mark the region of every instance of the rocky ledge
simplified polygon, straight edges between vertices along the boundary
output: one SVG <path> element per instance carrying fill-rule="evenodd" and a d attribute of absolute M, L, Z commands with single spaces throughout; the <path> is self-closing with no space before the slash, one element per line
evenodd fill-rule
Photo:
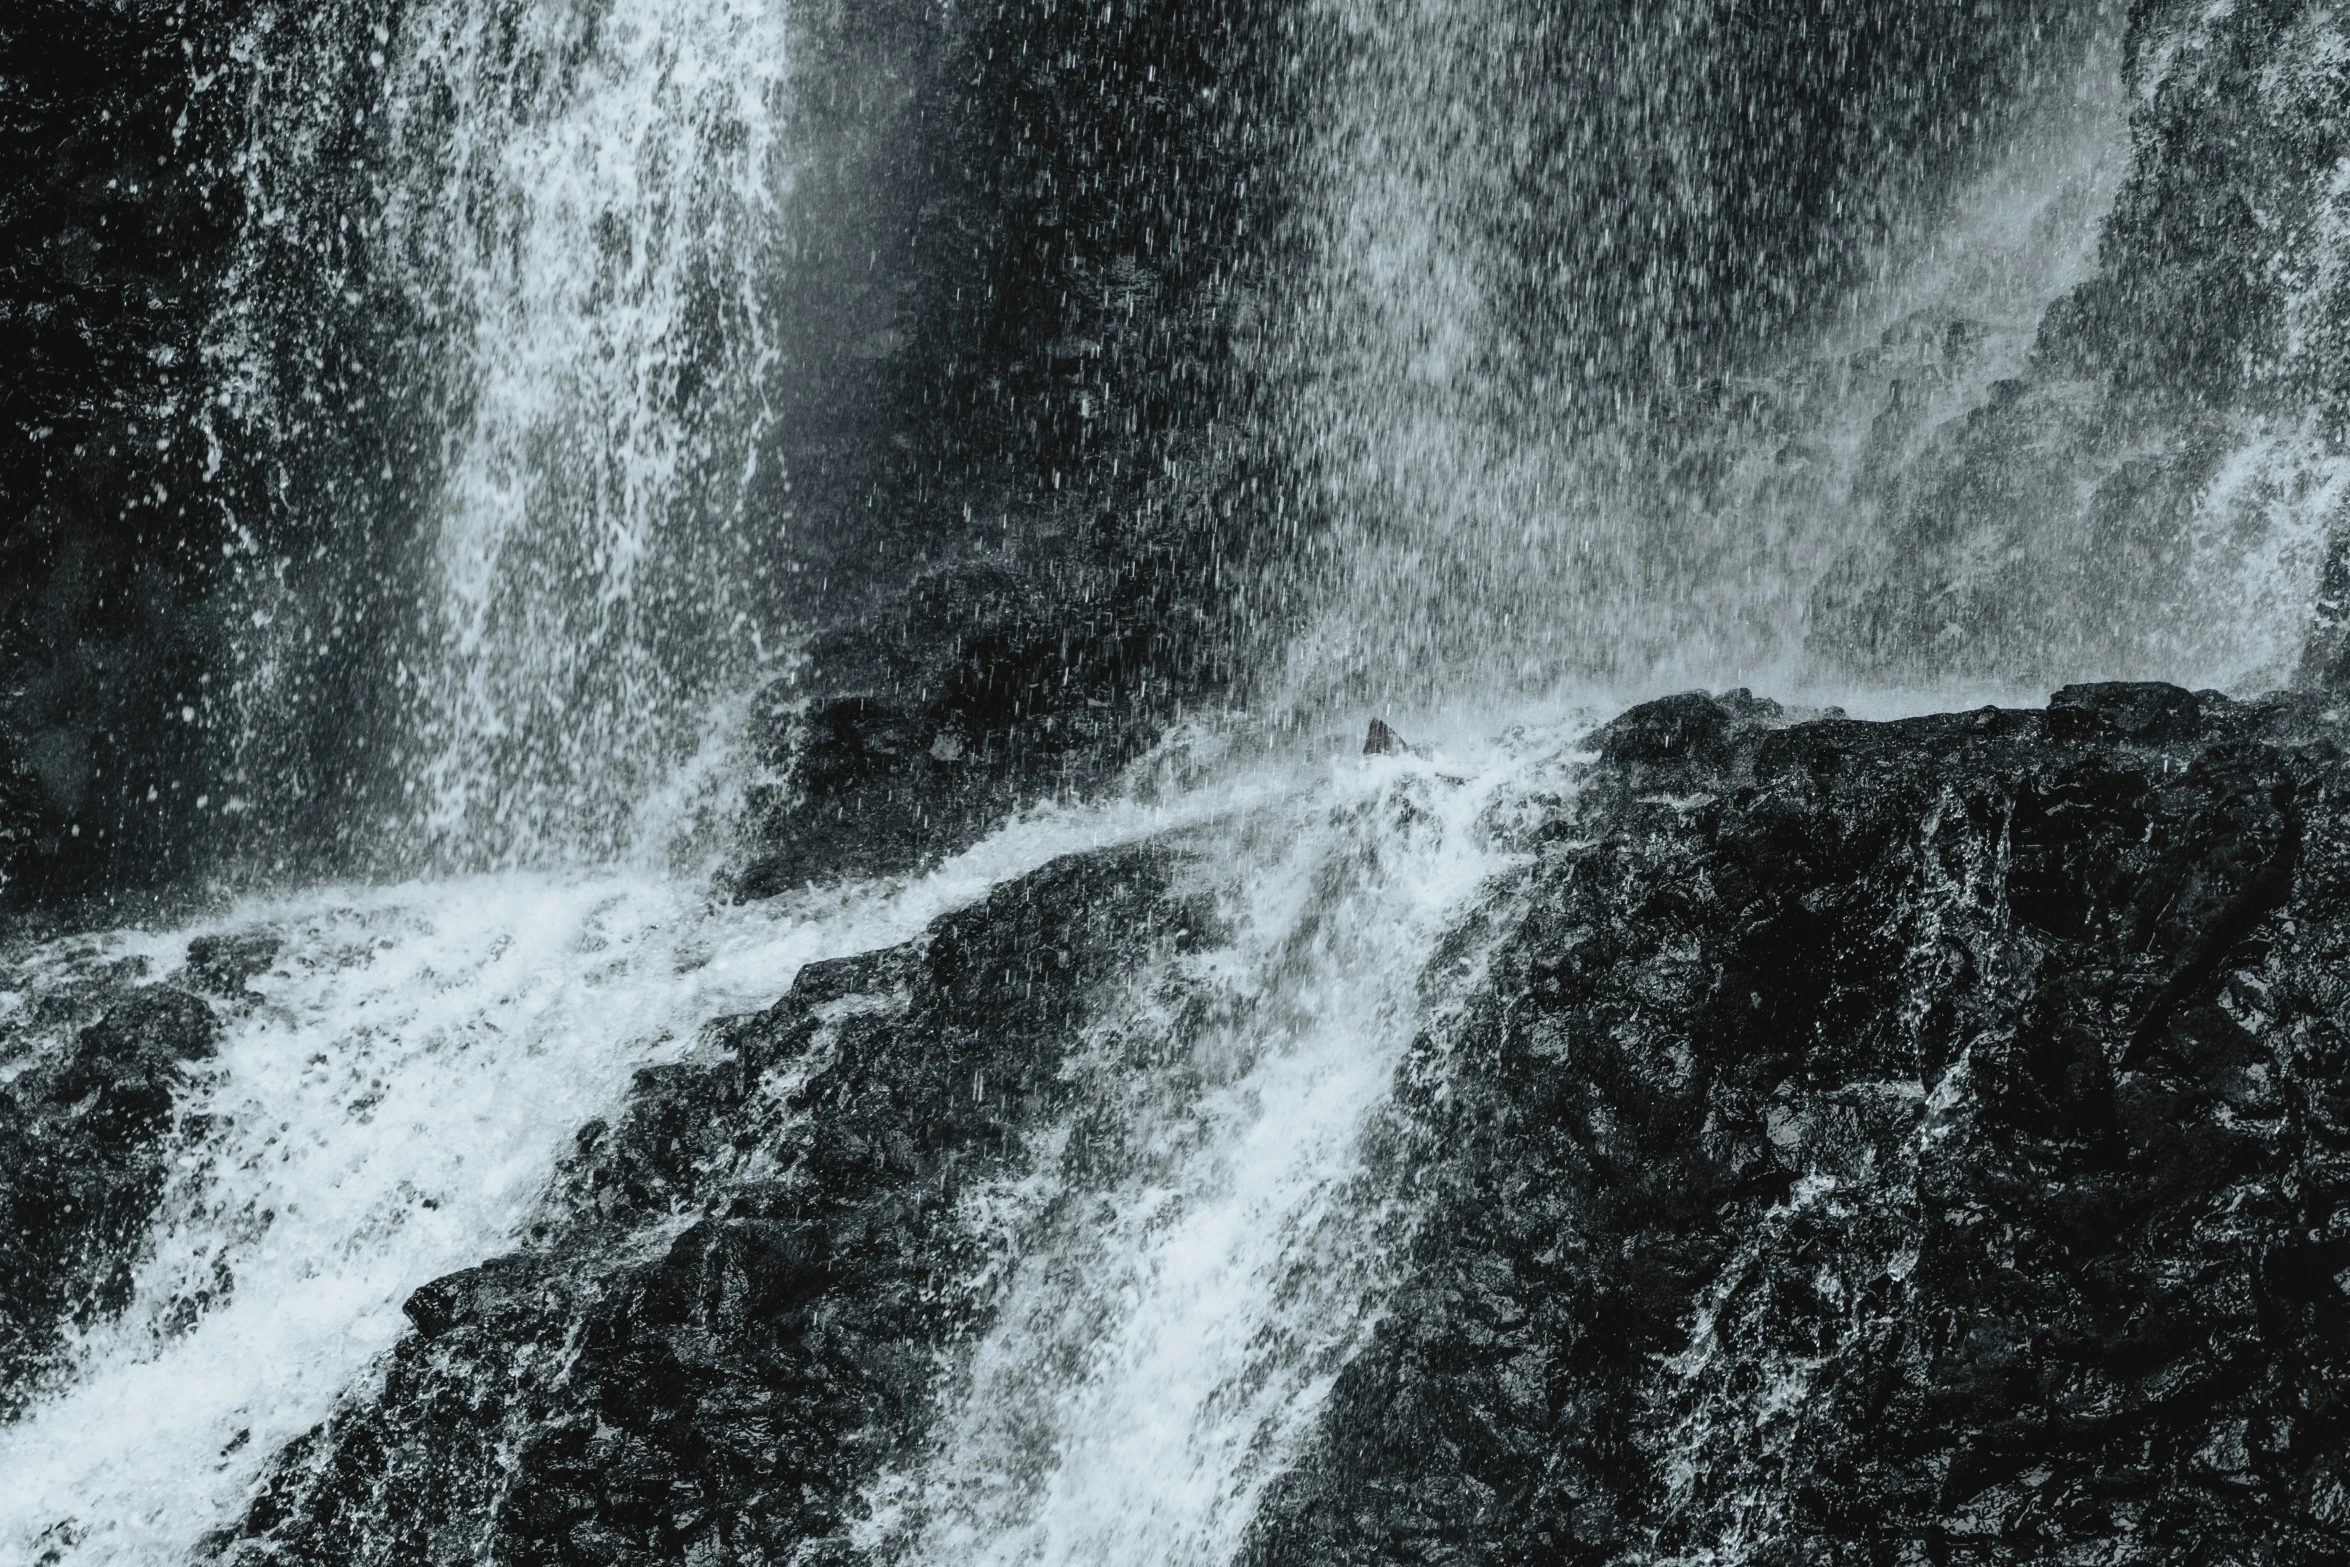
<path fill-rule="evenodd" d="M 1506 927 L 1480 994 L 1407 1062 L 1386 1132 L 1422 1209 L 1381 1325 L 1344 1371 L 1260 1512 L 1243 1556 L 1252 1567 L 1382 1562 L 2313 1563 L 2350 1558 L 2350 799 L 2346 715 L 2321 696 L 2243 702 L 2153 685 L 2067 689 L 2047 707 L 1871 723 L 1794 717 L 1746 694 L 1653 702 L 1599 731 L 1578 791 L 1547 807 L 1522 870 L 1473 918 Z M 1060 1157 L 1083 1158 L 1085 1112 L 1064 1066 L 1106 993 L 1169 952 L 1218 939 L 1166 845 L 1083 854 L 1006 885 L 903 948 L 809 968 L 771 1011 L 717 1022 L 685 1061 L 644 1072 L 622 1113 L 588 1128 L 519 1250 L 420 1290 L 381 1377 L 275 1462 L 247 1517 L 208 1548 L 228 1563 L 845 1561 L 870 1479 L 920 1453 L 955 1346 L 986 1326 L 999 1264 L 956 1214 L 959 1192 L 1021 1179 L 1048 1128 L 1075 1128 Z"/>
<path fill-rule="evenodd" d="M 1316 1442 L 1261 1514 L 1250 1562 L 2312 1563 L 2350 1559 L 2350 808 L 2338 708 L 2298 697 L 2245 704 L 2159 685 L 2069 688 L 2045 710 L 1788 725 L 1771 703 L 1684 696 L 1635 710 L 1601 732 L 1587 788 L 1543 851 L 1528 915 L 1495 964 L 1496 1004 L 1418 1109 L 1441 1152 L 1415 1266 L 1376 1340 L 1336 1385 Z"/>

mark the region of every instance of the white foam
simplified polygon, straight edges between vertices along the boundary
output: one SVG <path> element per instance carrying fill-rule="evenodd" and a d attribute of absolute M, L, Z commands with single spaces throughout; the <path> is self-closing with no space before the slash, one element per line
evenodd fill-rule
<path fill-rule="evenodd" d="M 1002 1259 L 996 1325 L 949 1377 L 950 1401 L 926 1462 L 876 1485 L 861 1546 L 883 1558 L 956 1567 L 1078 1563 L 1218 1564 L 1231 1560 L 1266 1484 L 1284 1468 L 1341 1367 L 1376 1320 L 1414 1211 L 1394 1169 L 1371 1161 L 1365 1144 L 1416 1034 L 1443 1024 L 1486 950 L 1472 942 L 1440 973 L 1423 972 L 1442 937 L 1512 863 L 1509 805 L 1533 788 L 1558 788 L 1556 739 L 1447 762 L 1400 757 L 1338 761 L 1324 786 L 1234 816 L 1199 837 L 1201 890 L 1212 896 L 1229 939 L 1140 976 L 1069 1069 L 1083 1124 L 1038 1140 L 1039 1175 L 970 1197 L 965 1222 L 995 1240 Z"/>
<path fill-rule="evenodd" d="M 1294 777 L 1265 775 L 1170 804 L 1039 810 L 929 875 L 742 906 L 711 904 L 698 885 L 641 872 L 507 873 L 384 888 L 336 887 L 247 904 L 189 931 L 116 933 L 96 946 L 171 970 L 195 934 L 269 924 L 285 947 L 180 1108 L 214 1127 L 179 1138 L 177 1171 L 127 1313 L 77 1342 L 69 1384 L 0 1436 L 0 1560 L 30 1560 L 44 1548 L 77 1565 L 177 1563 L 202 1532 L 232 1519 L 272 1452 L 323 1417 L 402 1331 L 401 1302 L 422 1283 L 510 1248 L 574 1129 L 618 1104 L 634 1069 L 684 1051 L 706 1019 L 771 1004 L 806 961 L 900 943 L 942 913 L 1058 855 L 1143 836 L 1294 789 Z"/>

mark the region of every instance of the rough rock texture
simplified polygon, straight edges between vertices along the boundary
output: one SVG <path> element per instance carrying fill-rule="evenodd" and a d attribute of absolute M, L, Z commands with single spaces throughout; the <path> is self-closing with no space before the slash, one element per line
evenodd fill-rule
<path fill-rule="evenodd" d="M 1150 744 L 1184 706 L 1217 693 L 1228 671 L 1216 658 L 1204 608 L 1188 598 L 1187 579 L 1150 552 L 1127 554 L 1129 538 L 1109 531 L 1033 551 L 1015 567 L 983 561 L 927 576 L 890 610 L 826 634 L 813 648 L 813 673 L 770 691 L 762 755 L 768 779 L 750 791 L 741 861 L 728 880 L 742 896 L 768 896 L 807 881 L 893 872 L 968 846 L 1025 801 L 1095 789 Z"/>
<path fill-rule="evenodd" d="M 1297 108 L 1280 8 L 1248 0 L 1139 0 L 1115 7 L 997 8 L 939 28 L 921 55 L 929 86 L 902 125 L 922 165 L 904 173 L 925 214 L 901 245 L 897 308 L 878 335 L 880 358 L 830 379 L 868 406 L 867 425 L 810 451 L 787 448 L 791 487 L 796 581 L 827 588 L 803 613 L 828 628 L 766 696 L 762 750 L 773 781 L 753 793 L 735 885 L 753 897 L 842 872 L 897 868 L 967 843 L 1021 800 L 1094 784 L 1145 747 L 1184 709 L 1230 695 L 1250 636 L 1272 636 L 1287 615 L 1279 569 L 1295 549 L 1296 478 L 1271 445 L 1257 406 L 1269 377 L 1258 326 L 1277 278 Z"/>
<path fill-rule="evenodd" d="M 2350 1141 L 2350 782 L 2342 714 L 2293 698 L 2245 704 L 2159 685 L 2069 688 L 2045 712 L 1992 710 L 1883 724 L 1786 721 L 1769 702 L 1684 696 L 1635 710 L 1600 733 L 1600 760 L 1541 857 L 1530 914 L 1494 964 L 1498 1021 L 1460 1045 L 1449 1089 L 1420 1105 L 1440 1157 L 1417 1261 L 1376 1341 L 1338 1381 L 1314 1449 L 1267 1501 L 1248 1559 L 1259 1565 L 1356 1562 L 2337 1562 L 2350 1544 Z"/>
<path fill-rule="evenodd" d="M 168 1174 L 169 1137 L 186 1068 L 213 1055 L 221 1028 L 208 1002 L 171 984 L 143 984 L 145 959 L 86 963 L 70 976 L 47 975 L 19 1008 L 0 1016 L 0 1420 L 13 1416 L 33 1395 L 67 1325 L 84 1325 L 122 1309 Z"/>
<path fill-rule="evenodd" d="M 939 1348 L 976 1325 L 971 1285 L 979 1244 L 952 1216 L 965 1184 L 1018 1171 L 1028 1155 L 1022 1134 L 1049 1121 L 1065 1092 L 1056 1067 L 1089 1016 L 1092 993 L 1152 947 L 1181 947 L 1203 934 L 1203 916 L 1169 895 L 1166 850 L 1106 850 L 1057 862 L 936 923 L 910 946 L 808 967 L 769 1012 L 716 1022 L 688 1060 L 643 1071 L 621 1115 L 583 1130 L 545 1219 L 524 1249 L 425 1286 L 406 1305 L 415 1329 L 394 1352 L 384 1380 L 282 1456 L 242 1525 L 210 1548 L 229 1563 L 742 1562 L 826 1559 L 856 1488 L 921 1434 Z"/>

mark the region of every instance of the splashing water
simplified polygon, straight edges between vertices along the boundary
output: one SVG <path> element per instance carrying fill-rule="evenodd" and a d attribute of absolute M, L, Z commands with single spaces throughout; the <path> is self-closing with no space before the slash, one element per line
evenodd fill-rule
<path fill-rule="evenodd" d="M 121 931 L 102 940 L 102 959 L 145 958 L 155 973 L 176 968 L 194 935 L 266 926 L 285 943 L 179 1108 L 174 1177 L 126 1312 L 80 1338 L 62 1391 L 0 1436 L 0 1557 L 95 1563 L 176 1562 L 204 1530 L 228 1522 L 276 1449 L 317 1422 L 405 1326 L 400 1305 L 417 1286 L 511 1247 L 573 1130 L 616 1104 L 635 1068 L 675 1057 L 709 1018 L 771 1004 L 803 963 L 903 942 L 938 914 L 1060 854 L 1182 823 L 1183 814 L 1122 806 L 1024 823 L 909 885 L 875 884 L 785 906 L 713 906 L 694 886 L 637 874 L 514 872 L 384 888 L 333 888 L 242 906 L 218 923 L 170 934 Z M 19 967 L 31 975 L 57 966 L 36 952 Z"/>
<path fill-rule="evenodd" d="M 571 1130 L 615 1104 L 635 1068 L 677 1056 L 709 1017 L 768 1004 L 804 962 L 908 940 L 931 918 L 1060 853 L 1163 834 L 1214 848 L 1214 894 L 1232 941 L 1135 979 L 1072 1066 L 1097 1121 L 1118 1127 L 1114 1176 L 1072 1174 L 972 1197 L 967 1222 L 999 1239 L 1001 1325 L 973 1351 L 929 1469 L 889 1480 L 869 1543 L 922 1560 L 1142 1559 L 1219 1561 L 1380 1302 L 1382 1263 L 1409 1225 L 1394 1169 L 1367 1142 L 1414 1036 L 1442 1021 L 1477 969 L 1473 943 L 1422 975 L 1425 959 L 1515 858 L 1512 835 L 1529 792 L 1560 787 L 1556 743 L 1490 752 L 1460 777 L 1412 757 L 1349 762 L 1317 781 L 1287 765 L 1238 774 L 1160 808 L 1123 802 L 1029 818 L 920 881 L 847 890 L 785 907 L 712 906 L 671 881 L 609 874 L 510 873 L 388 888 L 334 888 L 245 907 L 196 931 L 107 936 L 97 957 L 176 967 L 193 935 L 266 926 L 284 945 L 180 1107 L 175 1174 L 127 1311 L 78 1339 L 63 1389 L 0 1437 L 0 1543 L 71 1563 L 164 1563 L 234 1516 L 272 1454 L 323 1417 L 403 1331 L 402 1302 L 416 1287 L 516 1241 Z"/>
<path fill-rule="evenodd" d="M 323 728 L 372 792 L 340 827 L 386 845 L 374 858 L 405 872 L 605 861 L 639 847 L 638 805 L 695 752 L 713 712 L 752 685 L 780 630 L 760 621 L 760 583 L 781 540 L 749 519 L 777 363 L 766 301 L 793 185 L 787 154 L 789 8 L 783 0 L 514 0 L 398 6 L 345 0 L 297 23 L 264 8 L 239 48 L 254 77 L 245 195 L 253 213 L 209 349 L 222 404 L 277 452 L 335 441 L 372 452 L 363 469 L 313 481 L 274 528 L 320 545 L 244 569 L 235 712 L 253 782 L 297 797 L 343 787 L 299 748 Z M 367 380 L 336 381 L 337 356 L 368 358 Z"/>
<path fill-rule="evenodd" d="M 1571 719 L 1444 767 L 1413 756 L 1346 762 L 1324 776 L 1239 767 L 1157 809 L 1127 799 L 1030 817 L 929 876 L 755 908 L 714 906 L 694 878 L 609 868 L 722 809 L 740 762 L 731 715 L 767 653 L 750 602 L 763 548 L 745 513 L 775 368 L 757 287 L 786 225 L 787 14 L 781 0 L 424 1 L 386 30 L 384 259 L 449 358 L 420 612 L 396 669 L 401 823 L 424 863 L 488 873 L 251 901 L 198 931 L 114 933 L 100 953 L 174 969 L 194 935 L 268 925 L 284 945 L 179 1105 L 173 1178 L 123 1316 L 82 1332 L 55 1393 L 0 1438 L 0 1550 L 70 1564 L 174 1562 L 239 1511 L 272 1455 L 369 1382 L 416 1286 L 506 1249 L 525 1231 L 566 1140 L 714 1016 L 770 1003 L 804 962 L 879 948 L 1058 853 L 1155 834 L 1185 834 L 1228 939 L 1134 975 L 1072 1059 L 1087 1148 L 1049 1133 L 1028 1181 L 970 1194 L 961 1219 L 991 1244 L 992 1327 L 940 1367 L 942 1412 L 923 1455 L 875 1483 L 859 1549 L 905 1564 L 1225 1563 L 1381 1305 L 1416 1218 L 1391 1098 L 1419 1040 L 1441 1042 L 1507 909 L 1521 811 L 1556 808 Z M 1815 588 L 1886 523 L 1867 475 L 1918 455 L 2027 364 L 2043 309 L 2086 275 L 2123 160 L 2121 96 L 2105 54 L 1925 233 L 1899 235 L 1847 317 L 1764 369 L 1667 376 L 1645 401 L 1534 375 L 1509 263 L 1487 219 L 1524 151 L 1506 117 L 1469 109 L 1497 77 L 1488 28 L 1501 0 L 1345 0 L 1310 218 L 1323 251 L 1296 334 L 1314 368 L 1286 415 L 1336 527 L 1284 698 L 1319 719 L 1371 703 L 1468 714 L 1698 682 L 1809 692 L 1848 678 L 1807 643 Z M 2243 435 L 2201 498 L 2187 584 L 2233 613 L 2183 617 L 2139 674 L 2268 668 L 2307 594 L 2322 520 L 2350 502 L 2350 470 L 2298 431 Z M 1930 706 L 1876 689 L 1854 707 Z"/>
<path fill-rule="evenodd" d="M 633 806 L 694 743 L 709 703 L 742 678 L 755 656 L 737 617 L 755 565 L 739 512 L 762 424 L 760 381 L 772 369 L 755 283 L 775 242 L 783 180 L 777 131 L 787 60 L 779 0 L 615 0 L 604 6 L 427 6 L 404 19 L 395 135 L 414 144 L 386 225 L 405 237 L 414 288 L 470 341 L 460 417 L 449 428 L 427 641 L 408 701 L 419 828 L 455 860 L 496 863 L 615 852 Z"/>
<path fill-rule="evenodd" d="M 1000 1239 L 1000 1316 L 960 1373 L 925 1466 L 879 1484 L 863 1546 L 879 1558 L 923 1564 L 1221 1563 L 1232 1559 L 1264 1486 L 1280 1472 L 1336 1374 L 1374 1321 L 1413 1213 L 1396 1150 L 1378 1135 L 1406 1052 L 1425 1030 L 1441 1037 L 1487 950 L 1473 937 L 1438 946 L 1472 908 L 1490 917 L 1506 898 L 1512 806 L 1555 777 L 1555 748 L 1488 748 L 1462 778 L 1406 757 L 1359 764 L 1333 786 L 1230 821 L 1197 838 L 1229 942 L 1138 979 L 1071 1067 L 1085 1105 L 1082 1155 L 1044 1160 L 1047 1175 L 969 1199 L 967 1223 Z"/>

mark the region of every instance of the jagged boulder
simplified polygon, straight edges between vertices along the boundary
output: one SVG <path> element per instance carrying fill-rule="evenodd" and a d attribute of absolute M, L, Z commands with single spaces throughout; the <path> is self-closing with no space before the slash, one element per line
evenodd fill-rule
<path fill-rule="evenodd" d="M 205 1000 L 168 984 L 141 984 L 143 959 L 101 964 L 65 982 L 50 980 L 0 1034 L 0 1087 L 0 1419 L 16 1413 L 34 1396 L 68 1326 L 88 1324 L 120 1310 L 129 1298 L 132 1269 L 148 1243 L 150 1223 L 168 1178 L 168 1142 L 187 1069 L 216 1053 L 221 1025 Z"/>
<path fill-rule="evenodd" d="M 2314 698 L 2248 703 L 2156 685 L 2069 688 L 2046 710 L 1792 724 L 1764 703 L 1677 697 L 1604 728 L 1581 798 L 1555 822 L 1526 918 L 1494 964 L 1495 1004 L 1417 1105 L 1436 1158 L 1415 1264 L 1374 1344 L 1338 1379 L 1314 1447 L 1267 1501 L 1247 1559 L 1261 1566 L 1363 1562 L 2333 1562 L 2350 1548 L 2350 989 L 2350 726 Z"/>
<path fill-rule="evenodd" d="M 728 880 L 742 897 L 766 897 L 808 882 L 897 872 L 969 846 L 1026 801 L 1097 789 L 1150 744 L 1181 709 L 1217 684 L 1204 615 L 1183 599 L 1196 583 L 1162 574 L 1152 549 L 1127 552 L 1134 540 L 1110 532 L 1031 553 L 1015 566 L 984 558 L 920 578 L 900 603 L 816 640 L 806 670 L 770 691 L 762 760 L 767 774 L 746 800 L 742 856 Z"/>

